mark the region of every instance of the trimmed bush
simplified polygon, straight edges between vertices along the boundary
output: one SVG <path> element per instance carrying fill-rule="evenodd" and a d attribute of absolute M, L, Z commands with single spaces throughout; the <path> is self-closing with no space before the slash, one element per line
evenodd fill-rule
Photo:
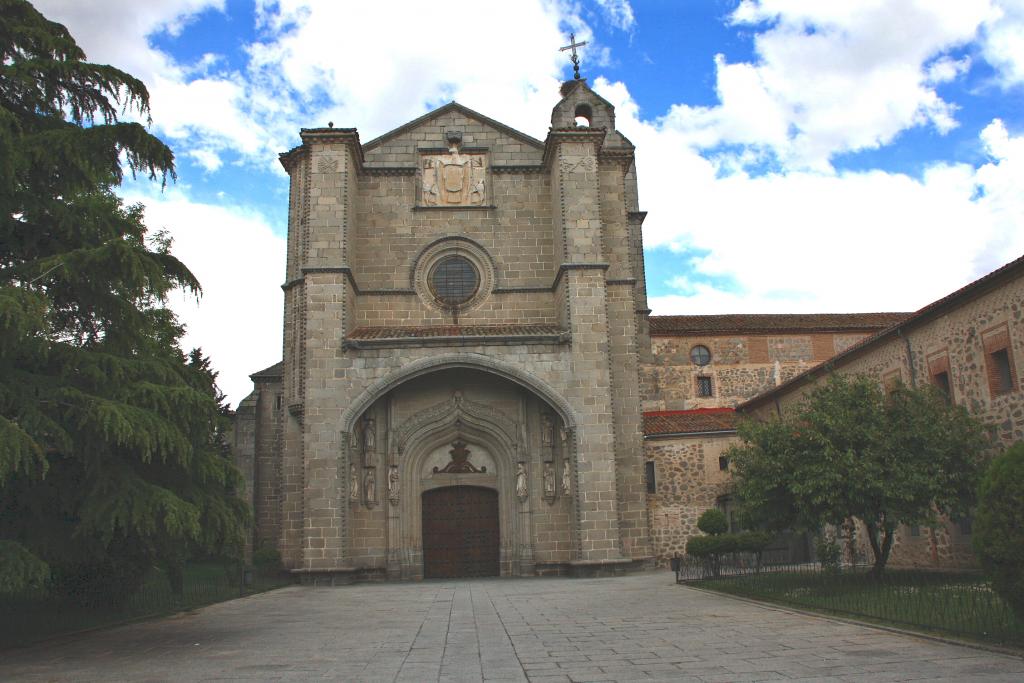
<path fill-rule="evenodd" d="M 715 535 L 724 534 L 728 529 L 728 521 L 724 513 L 717 509 L 713 508 L 705 511 L 699 518 L 697 524 L 698 529 L 704 533 L 714 536 Z"/>
<path fill-rule="evenodd" d="M 986 473 L 979 489 L 979 501 L 975 517 L 973 542 L 975 551 L 986 574 L 991 578 L 993 587 L 1010 606 L 1019 618 L 1024 620 L 1024 442 L 1019 442 L 993 460 Z"/>
<path fill-rule="evenodd" d="M 739 533 L 734 535 L 736 539 L 736 550 L 739 552 L 751 552 L 759 555 L 769 546 L 775 537 L 774 533 L 762 531 L 749 531 Z"/>

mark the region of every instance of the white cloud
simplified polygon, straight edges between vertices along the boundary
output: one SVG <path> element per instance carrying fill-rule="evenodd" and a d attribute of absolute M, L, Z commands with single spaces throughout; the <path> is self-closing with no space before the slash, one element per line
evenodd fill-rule
<path fill-rule="evenodd" d="M 1002 86 L 1008 88 L 1024 84 L 1024 3 L 1019 0 L 996 0 L 994 11 L 985 25 L 982 42 L 982 51 L 984 56 L 997 70 L 999 81 Z"/>
<path fill-rule="evenodd" d="M 155 194 L 152 187 L 141 184 L 126 187 L 125 200 L 131 203 L 140 202 L 146 205 L 146 223 L 151 231 L 166 229 L 173 240 L 172 251 L 197 277 L 204 289 L 201 301 L 177 291 L 170 296 L 169 305 L 188 326 L 182 345 L 185 350 L 201 346 L 219 373 L 218 383 L 233 406 L 253 390 L 248 375 L 280 360 L 282 344 L 284 267 L 285 244 L 263 217 L 238 206 L 206 204 L 190 200 L 182 190 L 176 188 L 162 194 Z"/>
<path fill-rule="evenodd" d="M 637 119 L 637 107 L 623 84 L 598 81 L 597 89 L 617 107 L 617 127 L 636 144 L 642 208 L 650 212 L 644 226 L 645 248 L 665 247 L 709 253 L 694 262 L 698 277 L 670 282 L 681 294 L 652 298 L 654 313 L 796 312 L 916 309 L 1024 253 L 1024 231 L 1019 228 L 1024 210 L 1024 137 L 1012 137 L 999 120 L 987 126 L 978 143 L 991 159 L 978 169 L 966 164 L 935 164 L 920 179 L 881 170 L 840 174 L 789 170 L 754 177 L 742 172 L 723 175 L 717 165 L 694 150 L 691 139 L 663 120 L 654 122 Z M 736 286 L 712 286 L 715 278 L 725 278 Z"/>
<path fill-rule="evenodd" d="M 603 9 L 607 21 L 614 27 L 624 31 L 630 31 L 635 27 L 636 23 L 634 12 L 628 0 L 596 0 L 597 4 Z"/>
<path fill-rule="evenodd" d="M 997 15 L 988 0 L 960 0 L 944 4 L 923 0 L 896 3 L 877 0 L 850 2 L 824 2 L 805 0 L 744 0 L 731 15 L 732 24 L 756 31 L 753 44 L 758 59 L 753 63 L 729 63 L 723 55 L 716 59 L 719 105 L 708 107 L 675 106 L 665 120 L 695 145 L 708 149 L 720 145 L 753 145 L 773 154 L 787 167 L 830 171 L 830 158 L 839 153 L 883 146 L 908 127 L 933 125 L 940 133 L 956 127 L 955 106 L 939 97 L 934 86 L 960 76 L 970 63 L 953 61 L 945 53 L 972 40 L 984 22 Z"/>

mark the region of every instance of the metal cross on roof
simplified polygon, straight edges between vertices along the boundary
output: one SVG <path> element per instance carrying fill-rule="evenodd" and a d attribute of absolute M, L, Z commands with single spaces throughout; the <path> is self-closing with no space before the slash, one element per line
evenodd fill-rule
<path fill-rule="evenodd" d="M 560 48 L 560 51 L 572 50 L 571 55 L 571 60 L 574 70 L 574 80 L 580 80 L 580 75 L 579 66 L 580 62 L 576 48 L 581 47 L 587 44 L 587 40 L 579 43 L 575 42 L 575 38 L 574 33 L 570 33 L 570 45 L 566 46 Z"/>

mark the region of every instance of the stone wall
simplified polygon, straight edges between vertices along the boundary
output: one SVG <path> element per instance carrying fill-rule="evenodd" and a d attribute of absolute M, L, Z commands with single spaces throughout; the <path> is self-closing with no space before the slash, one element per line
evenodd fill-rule
<path fill-rule="evenodd" d="M 720 469 L 719 458 L 738 439 L 733 435 L 699 435 L 649 438 L 644 442 L 644 455 L 646 460 L 654 463 L 655 475 L 655 492 L 648 495 L 652 542 L 657 563 L 663 566 L 675 554 L 684 555 L 687 539 L 701 533 L 696 527 L 699 516 L 705 511 L 715 507 L 719 498 L 729 492 L 729 473 Z"/>
<path fill-rule="evenodd" d="M 868 331 L 856 333 L 826 331 L 805 334 L 781 334 L 659 335 L 651 337 L 652 359 L 641 367 L 642 384 L 645 388 L 644 411 L 681 410 L 717 407 L 732 407 L 782 383 L 817 365 L 869 335 Z M 701 344 L 711 351 L 711 363 L 703 368 L 694 365 L 690 358 L 691 348 Z M 701 397 L 696 394 L 697 376 L 709 376 L 713 384 L 713 397 Z"/>

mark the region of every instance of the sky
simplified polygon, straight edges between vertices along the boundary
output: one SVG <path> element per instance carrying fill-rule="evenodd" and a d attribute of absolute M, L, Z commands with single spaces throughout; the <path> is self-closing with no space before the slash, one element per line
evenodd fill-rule
<path fill-rule="evenodd" d="M 212 359 L 222 389 L 234 406 L 252 390 L 248 375 L 280 360 L 288 187 L 276 155 L 298 144 L 301 127 L 356 127 L 365 142 L 452 99 L 543 140 L 561 82 L 573 74 L 563 47 L 572 33 L 588 43 L 581 51 L 583 77 L 616 107 L 617 126 L 635 145 L 650 300 L 654 314 L 913 311 L 1024 254 L 1024 0 L 447 0 L 443 5 L 407 0 L 346 1 L 340 0 L 38 0 L 37 9 L 67 26 L 91 61 L 112 64 L 142 79 L 151 92 L 151 131 L 173 147 L 179 179 L 162 190 L 157 182 L 129 181 L 120 190 L 126 201 L 145 203 L 147 226 L 171 234 L 174 250 L 205 287 L 200 301 L 176 293 L 169 302 L 187 326 L 186 347 L 200 346 Z"/>

